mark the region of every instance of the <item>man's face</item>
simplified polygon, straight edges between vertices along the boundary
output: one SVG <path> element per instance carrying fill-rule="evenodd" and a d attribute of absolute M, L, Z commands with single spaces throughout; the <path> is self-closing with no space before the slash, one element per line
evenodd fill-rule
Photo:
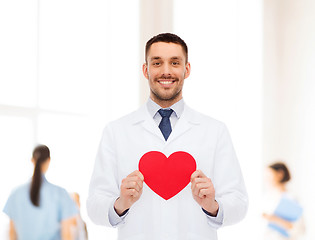
<path fill-rule="evenodd" d="M 185 55 L 181 45 L 173 43 L 157 42 L 152 44 L 147 55 L 146 63 L 143 66 L 143 72 L 144 76 L 148 79 L 150 90 L 150 95 L 151 99 L 163 107 L 168 107 L 180 100 L 182 97 L 182 91 L 184 80 L 189 76 L 190 72 L 190 63 L 186 63 Z"/>

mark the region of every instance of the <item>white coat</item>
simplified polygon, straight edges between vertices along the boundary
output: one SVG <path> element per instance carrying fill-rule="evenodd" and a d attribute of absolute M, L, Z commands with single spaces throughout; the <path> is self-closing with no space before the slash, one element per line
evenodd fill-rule
<path fill-rule="evenodd" d="M 163 135 L 144 105 L 138 110 L 120 119 L 109 124 L 104 130 L 95 163 L 94 170 L 91 180 L 87 205 L 88 215 L 96 224 L 111 226 L 108 216 L 109 209 L 113 207 L 114 202 L 120 194 L 120 186 L 122 179 L 138 168 L 139 159 L 148 151 L 159 151 L 168 156 L 177 151 L 184 151 L 190 153 L 196 160 L 197 168 L 203 171 L 213 182 L 216 194 L 216 199 L 223 213 L 223 222 L 222 226 L 236 223 L 244 218 L 247 210 L 248 202 L 246 190 L 238 161 L 228 132 L 224 124 L 218 121 L 197 112 L 185 105 L 184 110 L 167 141 L 164 140 Z M 180 193 L 166 201 L 154 192 L 144 183 L 143 192 L 140 198 L 130 209 L 123 223 L 118 226 L 118 239 L 131 240 L 153 240 L 157 239 L 188 240 L 195 240 L 217 239 L 216 229 L 218 226 L 211 221 L 193 198 L 190 183 Z"/>

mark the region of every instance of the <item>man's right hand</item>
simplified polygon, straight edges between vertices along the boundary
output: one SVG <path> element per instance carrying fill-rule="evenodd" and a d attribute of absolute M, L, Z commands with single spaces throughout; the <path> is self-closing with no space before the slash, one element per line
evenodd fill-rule
<path fill-rule="evenodd" d="M 124 212 L 132 206 L 140 197 L 142 193 L 144 177 L 140 171 L 136 170 L 130 174 L 125 178 L 122 181 L 120 191 L 120 197 L 115 201 L 114 208 L 117 214 L 121 216 Z"/>

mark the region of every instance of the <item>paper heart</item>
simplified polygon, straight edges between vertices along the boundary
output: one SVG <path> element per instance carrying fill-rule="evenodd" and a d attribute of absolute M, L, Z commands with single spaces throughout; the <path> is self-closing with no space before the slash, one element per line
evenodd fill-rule
<path fill-rule="evenodd" d="M 139 170 L 144 176 L 144 181 L 149 187 L 153 191 L 164 199 L 167 200 L 178 194 L 181 190 L 187 186 L 190 181 L 191 174 L 196 170 L 196 161 L 189 153 L 181 151 L 172 153 L 168 158 L 162 153 L 157 151 L 151 151 L 144 154 L 141 158 L 139 162 Z"/>

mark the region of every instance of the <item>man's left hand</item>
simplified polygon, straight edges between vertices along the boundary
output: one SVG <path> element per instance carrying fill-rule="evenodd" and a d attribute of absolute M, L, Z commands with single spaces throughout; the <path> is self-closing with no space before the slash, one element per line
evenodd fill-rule
<path fill-rule="evenodd" d="M 211 216 L 216 216 L 218 212 L 219 206 L 215 199 L 215 190 L 212 182 L 210 178 L 209 178 L 200 170 L 196 170 L 191 176 L 191 186 L 193 197 L 202 208 L 211 214 Z"/>

